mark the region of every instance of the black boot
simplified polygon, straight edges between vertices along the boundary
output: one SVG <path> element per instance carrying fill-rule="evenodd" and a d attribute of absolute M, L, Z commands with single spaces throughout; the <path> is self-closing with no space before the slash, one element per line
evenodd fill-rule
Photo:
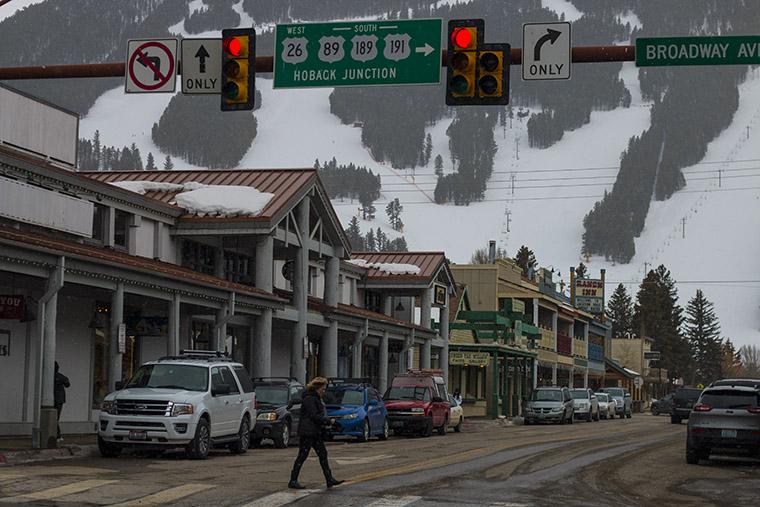
<path fill-rule="evenodd" d="M 302 464 L 296 461 L 291 472 L 290 480 L 287 486 L 291 489 L 306 489 L 298 481 L 298 476 L 299 478 L 300 471 Z"/>
<path fill-rule="evenodd" d="M 326 484 L 328 488 L 342 484 L 346 481 L 342 480 L 337 480 L 333 477 L 332 476 L 327 479 Z"/>
<path fill-rule="evenodd" d="M 304 489 L 306 488 L 302 485 L 296 480 L 292 480 L 288 483 L 288 487 L 291 489 Z"/>

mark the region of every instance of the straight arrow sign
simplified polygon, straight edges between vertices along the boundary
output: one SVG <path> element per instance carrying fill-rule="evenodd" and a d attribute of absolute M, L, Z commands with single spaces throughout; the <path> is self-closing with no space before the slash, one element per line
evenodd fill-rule
<path fill-rule="evenodd" d="M 199 73 L 206 73 L 206 59 L 210 56 L 205 47 L 205 46 L 201 45 L 198 50 L 195 54 L 195 58 L 199 58 Z"/>

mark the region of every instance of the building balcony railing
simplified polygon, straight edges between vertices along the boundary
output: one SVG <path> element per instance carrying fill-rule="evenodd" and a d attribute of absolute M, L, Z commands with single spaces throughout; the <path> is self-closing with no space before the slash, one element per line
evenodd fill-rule
<path fill-rule="evenodd" d="M 574 345 L 573 352 L 575 356 L 586 358 L 587 356 L 587 342 L 582 339 L 574 338 Z"/>
<path fill-rule="evenodd" d="M 557 333 L 557 352 L 560 354 L 570 356 L 572 355 L 572 338 L 569 336 L 561 333 Z"/>
<path fill-rule="evenodd" d="M 543 328 L 539 328 L 541 335 L 541 340 L 537 341 L 536 344 L 537 347 L 549 350 L 556 351 L 556 341 L 555 334 L 552 330 Z"/>
<path fill-rule="evenodd" d="M 603 346 L 591 343 L 588 343 L 588 359 L 593 361 L 604 362 L 604 350 Z"/>

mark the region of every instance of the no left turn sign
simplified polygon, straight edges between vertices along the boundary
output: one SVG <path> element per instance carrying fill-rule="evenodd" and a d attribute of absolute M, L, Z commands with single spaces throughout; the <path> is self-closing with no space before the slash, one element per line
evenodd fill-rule
<path fill-rule="evenodd" d="M 144 39 L 129 40 L 127 49 L 125 92 L 130 93 L 174 92 L 176 85 L 177 56 L 178 40 L 174 38 L 170 39 L 158 39 L 154 40 Z"/>

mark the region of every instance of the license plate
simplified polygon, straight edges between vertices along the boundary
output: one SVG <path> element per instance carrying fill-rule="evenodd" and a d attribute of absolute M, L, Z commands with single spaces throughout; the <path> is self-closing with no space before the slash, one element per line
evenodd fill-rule
<path fill-rule="evenodd" d="M 129 432 L 128 439 L 131 440 L 147 440 L 147 432 L 144 430 L 130 430 Z"/>
<path fill-rule="evenodd" d="M 726 438 L 736 438 L 737 436 L 737 431 L 735 430 L 725 430 L 725 429 L 721 431 L 721 437 Z"/>

